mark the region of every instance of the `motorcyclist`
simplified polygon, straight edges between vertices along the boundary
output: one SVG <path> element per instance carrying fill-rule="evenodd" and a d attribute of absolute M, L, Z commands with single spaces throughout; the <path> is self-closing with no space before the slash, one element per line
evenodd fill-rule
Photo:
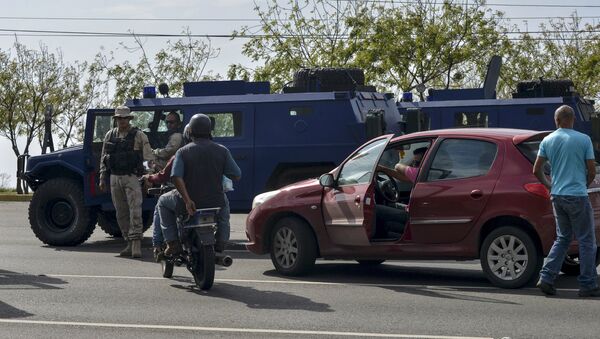
<path fill-rule="evenodd" d="M 164 239 L 160 222 L 159 205 L 157 204 L 154 211 L 153 222 L 153 234 L 152 238 L 154 259 L 158 261 L 163 257 L 164 245 Z M 173 155 L 164 168 L 159 173 L 143 176 L 145 188 L 154 185 L 162 185 L 169 182 L 173 163 L 175 156 Z M 229 204 L 226 194 L 224 197 L 226 203 L 223 208 L 223 212 L 218 215 L 217 222 L 217 227 L 220 233 L 228 236 L 229 232 Z M 223 189 L 224 193 L 233 190 L 232 181 L 224 175 L 223 177 Z M 188 123 L 185 127 L 183 135 L 184 144 L 191 142 L 190 128 Z M 229 237 L 227 236 L 225 242 Z"/>
<path fill-rule="evenodd" d="M 177 190 L 170 194 L 165 194 L 160 197 L 158 203 L 159 212 L 164 239 L 167 244 L 166 255 L 170 256 L 183 252 L 178 236 L 176 222 L 177 214 L 181 211 L 193 215 L 197 208 L 221 207 L 218 219 L 229 219 L 229 213 L 228 202 L 223 189 L 223 175 L 233 180 L 239 180 L 241 176 L 241 171 L 226 147 L 212 141 L 211 130 L 211 119 L 205 114 L 196 114 L 190 119 L 189 126 L 192 142 L 178 150 L 175 156 L 171 176 Z M 222 251 L 229 236 L 229 231 L 221 230 L 218 224 L 215 247 L 215 251 Z"/>

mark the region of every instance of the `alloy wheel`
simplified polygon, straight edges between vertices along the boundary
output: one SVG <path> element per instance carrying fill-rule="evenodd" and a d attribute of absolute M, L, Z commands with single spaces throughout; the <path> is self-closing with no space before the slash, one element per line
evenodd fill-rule
<path fill-rule="evenodd" d="M 491 272 L 500 279 L 508 281 L 518 279 L 525 271 L 529 260 L 529 256 L 525 244 L 517 237 L 513 235 L 502 235 L 493 240 L 487 251 L 487 259 Z"/>
<path fill-rule="evenodd" d="M 280 265 L 285 268 L 290 268 L 296 263 L 298 254 L 298 242 L 295 234 L 290 228 L 286 227 L 281 227 L 277 232 L 274 238 L 274 252 L 275 258 Z"/>

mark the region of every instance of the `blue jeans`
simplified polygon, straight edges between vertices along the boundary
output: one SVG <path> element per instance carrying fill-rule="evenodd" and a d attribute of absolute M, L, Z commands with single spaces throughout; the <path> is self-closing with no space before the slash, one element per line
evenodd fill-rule
<path fill-rule="evenodd" d="M 154 210 L 153 219 L 153 230 L 152 241 L 153 247 L 159 247 L 163 245 L 164 239 L 162 232 L 162 229 L 160 223 L 160 218 L 158 205 L 157 205 Z"/>
<path fill-rule="evenodd" d="M 581 289 L 592 289 L 598 286 L 595 260 L 597 247 L 596 242 L 592 208 L 589 200 L 587 196 L 551 196 L 554 214 L 556 222 L 556 231 L 557 237 L 546 259 L 546 261 L 540 273 L 540 279 L 544 282 L 552 284 L 558 275 L 566 257 L 568 248 L 572 240 L 574 234 L 578 241 L 579 249 L 580 274 L 578 278 Z"/>
<path fill-rule="evenodd" d="M 177 240 L 178 236 L 176 213 L 178 206 L 183 206 L 183 201 L 175 189 L 159 197 L 155 211 L 155 213 L 157 208 L 160 218 L 160 227 L 162 230 L 162 234 L 166 242 Z M 230 232 L 230 214 L 229 203 L 226 195 L 224 193 L 224 206 L 222 206 L 217 217 L 217 227 L 216 238 L 218 241 L 225 242 L 229 240 Z"/>

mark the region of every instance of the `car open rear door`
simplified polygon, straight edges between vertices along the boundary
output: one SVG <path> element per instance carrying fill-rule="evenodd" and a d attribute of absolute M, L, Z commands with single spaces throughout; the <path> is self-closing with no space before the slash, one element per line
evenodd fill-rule
<path fill-rule="evenodd" d="M 387 135 L 373 139 L 358 149 L 342 163 L 336 175 L 334 187 L 328 187 L 324 188 L 322 207 L 324 220 L 328 235 L 333 243 L 340 245 L 351 245 L 360 246 L 369 245 L 369 231 L 373 222 L 374 205 L 373 192 L 373 177 L 376 165 L 392 135 Z"/>

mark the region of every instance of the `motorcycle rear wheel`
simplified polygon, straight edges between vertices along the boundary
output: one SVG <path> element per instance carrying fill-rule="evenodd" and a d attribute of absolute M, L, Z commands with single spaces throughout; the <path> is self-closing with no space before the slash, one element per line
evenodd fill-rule
<path fill-rule="evenodd" d="M 195 239 L 197 252 L 192 252 L 192 263 L 191 267 L 194 280 L 198 288 L 202 290 L 207 290 L 211 288 L 214 282 L 215 268 L 215 253 L 213 245 L 204 245 L 197 239 Z"/>
<path fill-rule="evenodd" d="M 174 267 L 174 266 L 173 262 L 165 259 L 163 260 L 161 260 L 162 276 L 165 278 L 172 278 Z"/>

